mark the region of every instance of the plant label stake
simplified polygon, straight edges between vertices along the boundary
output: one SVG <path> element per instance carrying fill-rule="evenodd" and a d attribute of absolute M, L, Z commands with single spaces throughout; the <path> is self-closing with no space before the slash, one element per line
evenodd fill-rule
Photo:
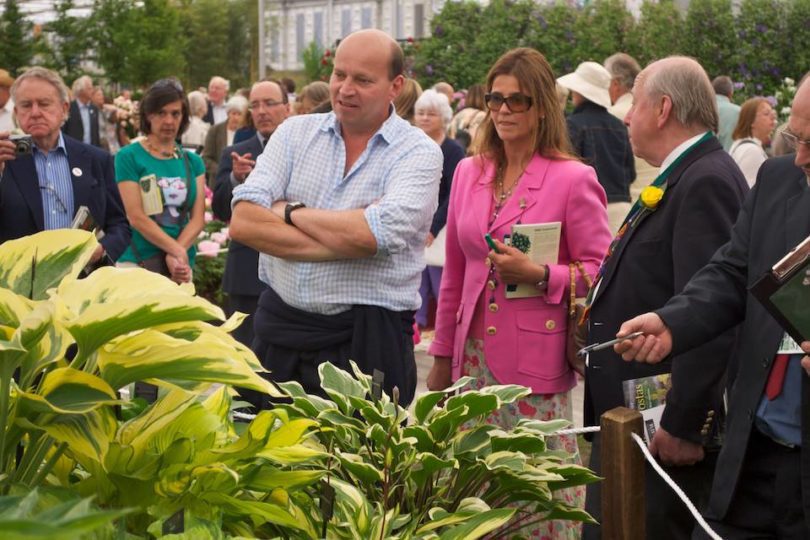
<path fill-rule="evenodd" d="M 162 534 L 165 535 L 179 533 L 184 533 L 184 509 L 181 508 L 174 514 L 164 521 L 162 528 Z"/>
<path fill-rule="evenodd" d="M 335 489 L 326 481 L 321 481 L 321 492 L 319 508 L 322 514 L 323 522 L 323 526 L 322 537 L 326 538 L 327 524 L 333 515 L 335 500 Z"/>
<path fill-rule="evenodd" d="M 379 401 L 382 396 L 383 386 L 385 374 L 381 371 L 375 368 L 373 371 L 371 388 L 372 392 L 372 397 L 375 401 Z"/>

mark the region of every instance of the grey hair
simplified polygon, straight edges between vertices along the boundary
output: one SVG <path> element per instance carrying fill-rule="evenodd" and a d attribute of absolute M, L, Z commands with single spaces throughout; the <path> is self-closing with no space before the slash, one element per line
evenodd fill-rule
<path fill-rule="evenodd" d="M 605 60 L 604 67 L 609 71 L 612 78 L 618 81 L 621 86 L 627 91 L 631 90 L 635 80 L 641 70 L 639 63 L 631 56 L 625 53 L 620 52 L 612 55 Z"/>
<path fill-rule="evenodd" d="M 449 101 L 446 95 L 433 89 L 429 89 L 424 91 L 416 101 L 414 107 L 415 112 L 421 109 L 428 109 L 437 111 L 440 115 L 444 126 L 447 127 L 452 119 L 452 110 L 450 106 Z"/>
<path fill-rule="evenodd" d="M 732 79 L 728 76 L 723 75 L 715 77 L 712 81 L 712 85 L 714 90 L 716 94 L 731 97 L 733 93 L 733 84 Z"/>
<path fill-rule="evenodd" d="M 228 113 L 234 110 L 238 110 L 243 113 L 247 112 L 248 105 L 248 101 L 243 95 L 237 94 L 228 99 L 226 106 L 226 110 Z"/>
<path fill-rule="evenodd" d="M 672 100 L 672 110 L 676 120 L 683 126 L 689 128 L 696 126 L 717 132 L 719 121 L 718 109 L 713 88 L 703 67 L 693 58 L 682 56 L 671 56 L 653 63 L 644 70 L 648 72 L 644 78 L 642 85 L 644 94 L 653 101 L 657 100 L 666 95 Z"/>
<path fill-rule="evenodd" d="M 18 102 L 16 94 L 20 85 L 24 80 L 34 78 L 46 81 L 56 88 L 60 99 L 64 103 L 70 103 L 69 90 L 61 76 L 55 71 L 42 67 L 32 67 L 17 77 L 10 90 L 11 96 L 14 102 Z"/>
<path fill-rule="evenodd" d="M 191 116 L 196 116 L 200 117 L 204 116 L 207 110 L 207 102 L 203 93 L 195 90 L 189 93 L 187 96 L 189 103 L 190 112 Z"/>
<path fill-rule="evenodd" d="M 73 83 L 71 89 L 75 97 L 78 92 L 83 89 L 89 86 L 91 87 L 93 86 L 92 81 L 92 77 L 85 75 L 76 79 Z"/>
<path fill-rule="evenodd" d="M 230 90 L 230 82 L 226 79 L 220 76 L 214 76 L 210 79 L 209 84 L 209 88 L 211 86 L 210 85 L 216 83 L 220 83 L 224 84 L 226 92 Z"/>

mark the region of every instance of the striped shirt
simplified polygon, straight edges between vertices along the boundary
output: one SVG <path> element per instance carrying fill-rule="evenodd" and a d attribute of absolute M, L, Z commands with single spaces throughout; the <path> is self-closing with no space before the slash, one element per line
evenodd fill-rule
<path fill-rule="evenodd" d="M 377 253 L 372 257 L 321 262 L 289 261 L 262 254 L 259 263 L 259 278 L 273 288 L 287 304 L 306 311 L 329 315 L 345 311 L 353 305 L 373 305 L 396 311 L 415 310 L 421 305 L 418 291 L 421 273 L 425 266 L 423 253 L 429 226 L 436 208 L 443 158 L 439 146 L 421 131 L 396 115 L 392 110 L 390 116 L 370 139 L 365 150 L 344 177 L 346 150 L 335 113 L 296 116 L 285 121 L 274 134 L 245 183 L 235 188 L 233 202 L 248 201 L 268 208 L 277 200 L 299 201 L 312 208 L 339 210 L 363 208 L 368 225 L 377 242 Z"/>
<path fill-rule="evenodd" d="M 74 216 L 74 198 L 72 180 L 66 149 L 62 133 L 60 131 L 57 146 L 45 154 L 33 145 L 33 156 L 42 200 L 45 230 L 61 229 L 70 227 Z"/>

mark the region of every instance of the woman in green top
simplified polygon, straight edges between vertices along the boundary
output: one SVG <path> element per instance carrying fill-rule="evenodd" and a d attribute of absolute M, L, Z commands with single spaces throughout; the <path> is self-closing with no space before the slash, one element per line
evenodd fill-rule
<path fill-rule="evenodd" d="M 196 248 L 195 242 L 204 225 L 204 198 L 205 168 L 202 160 L 197 154 L 184 151 L 176 142 L 189 125 L 189 105 L 181 85 L 175 79 L 163 79 L 153 84 L 147 91 L 140 104 L 140 123 L 144 136 L 122 149 L 115 157 L 116 178 L 129 222 L 133 230 L 131 243 L 118 262 L 135 264 L 163 274 L 180 283 L 191 281 Z"/>

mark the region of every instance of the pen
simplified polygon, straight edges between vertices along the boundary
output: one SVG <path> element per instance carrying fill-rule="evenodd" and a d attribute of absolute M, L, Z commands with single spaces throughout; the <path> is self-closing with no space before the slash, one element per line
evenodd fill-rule
<path fill-rule="evenodd" d="M 625 336 L 601 343 L 597 343 L 584 347 L 577 352 L 577 356 L 584 356 L 589 353 L 610 347 L 622 341 L 635 339 L 637 337 L 644 335 L 644 332 L 638 331 Z"/>

